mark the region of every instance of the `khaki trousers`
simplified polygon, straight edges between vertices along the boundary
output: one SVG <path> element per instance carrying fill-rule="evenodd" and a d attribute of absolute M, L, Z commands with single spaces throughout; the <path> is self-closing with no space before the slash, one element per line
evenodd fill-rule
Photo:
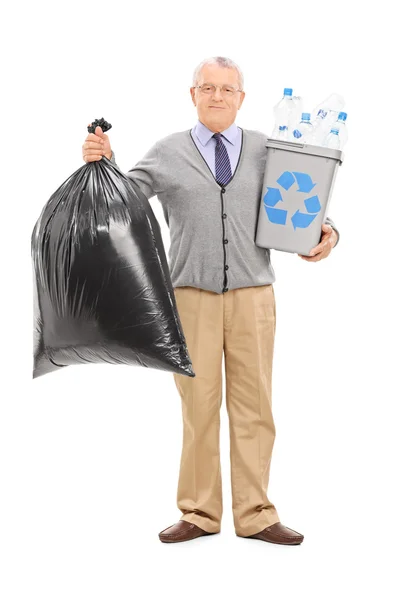
<path fill-rule="evenodd" d="M 225 360 L 226 404 L 229 421 L 232 504 L 235 531 L 237 535 L 246 536 L 256 533 L 280 520 L 274 505 L 268 500 L 267 491 L 275 432 L 271 403 L 271 384 L 276 315 L 273 285 L 266 285 L 234 289 L 222 294 L 188 286 L 174 288 L 177 306 L 189 353 L 196 377 L 173 374 L 182 402 L 183 430 L 183 442 L 177 496 L 178 507 L 182 514 L 181 519 L 197 525 L 208 532 L 220 532 L 223 506 L 220 455 L 220 409 L 222 401 L 222 352 Z"/>

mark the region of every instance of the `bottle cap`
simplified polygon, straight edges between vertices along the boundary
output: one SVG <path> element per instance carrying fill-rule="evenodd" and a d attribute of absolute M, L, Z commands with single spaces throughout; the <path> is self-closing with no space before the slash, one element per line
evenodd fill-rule
<path fill-rule="evenodd" d="M 302 113 L 302 119 L 303 121 L 307 121 L 310 120 L 310 113 L 304 113 L 306 112 Z"/>
<path fill-rule="evenodd" d="M 339 112 L 338 116 L 338 120 L 346 121 L 347 117 L 347 113 L 345 112 Z"/>
<path fill-rule="evenodd" d="M 287 126 L 283 125 L 285 126 L 279 126 L 279 130 L 282 131 L 287 129 Z"/>
<path fill-rule="evenodd" d="M 292 96 L 293 89 L 291 88 L 284 88 L 284 96 Z"/>

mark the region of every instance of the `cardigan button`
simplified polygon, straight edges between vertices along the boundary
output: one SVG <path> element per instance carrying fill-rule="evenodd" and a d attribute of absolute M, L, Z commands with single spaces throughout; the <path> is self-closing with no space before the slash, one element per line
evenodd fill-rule
<path fill-rule="evenodd" d="M 227 292 L 228 290 L 227 286 L 226 288 L 225 286 L 223 289 L 223 292 Z"/>
<path fill-rule="evenodd" d="M 224 239 L 224 242 L 225 244 L 228 243 L 228 239 Z"/>
<path fill-rule="evenodd" d="M 225 213 L 221 216 L 224 218 L 228 217 L 227 216 L 227 214 Z"/>
<path fill-rule="evenodd" d="M 223 193 L 225 193 L 225 188 L 222 188 L 221 191 Z"/>
<path fill-rule="evenodd" d="M 229 268 L 229 266 L 227 265 L 225 265 L 225 270 L 228 270 Z"/>

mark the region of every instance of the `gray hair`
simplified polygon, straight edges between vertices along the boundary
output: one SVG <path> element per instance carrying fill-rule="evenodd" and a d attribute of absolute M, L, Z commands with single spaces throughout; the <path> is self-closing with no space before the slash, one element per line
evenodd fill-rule
<path fill-rule="evenodd" d="M 243 91 L 244 82 L 244 78 L 241 70 L 235 62 L 230 59 L 226 57 L 217 56 L 204 59 L 196 68 L 193 75 L 193 86 L 197 85 L 200 77 L 200 73 L 203 66 L 210 64 L 216 64 L 221 67 L 226 68 L 231 68 L 236 70 L 238 74 L 239 84 L 239 88 Z"/>

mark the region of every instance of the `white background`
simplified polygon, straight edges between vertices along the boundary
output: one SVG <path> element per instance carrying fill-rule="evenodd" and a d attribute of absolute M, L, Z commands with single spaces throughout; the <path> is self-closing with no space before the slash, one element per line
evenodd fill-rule
<path fill-rule="evenodd" d="M 399 537 L 398 444 L 399 303 L 398 70 L 395 55 L 399 53 L 397 24 L 388 3 L 247 2 L 22 3 L 2 13 L 2 191 L 1 280 L 2 284 L 1 469 L 0 594 L 4 600 L 116 600 L 158 598 L 253 598 L 325 600 L 396 597 L 394 570 Z M 273 381 L 273 404 L 277 430 L 269 492 L 283 523 L 306 535 L 302 546 L 286 547 L 236 537 L 231 512 L 228 424 L 224 398 L 221 428 L 224 510 L 221 535 L 179 544 L 161 544 L 157 535 L 181 516 L 175 504 L 182 436 L 181 404 L 172 373 L 133 367 L 91 366 L 72 367 L 32 381 L 32 298 L 30 234 L 44 204 L 61 183 L 83 164 L 81 150 L 90 120 L 103 117 L 113 124 L 109 134 L 118 164 L 126 173 L 160 137 L 192 127 L 198 117 L 189 94 L 194 68 L 204 57 L 227 55 L 242 67 L 247 95 L 235 121 L 243 128 L 272 132 L 272 109 L 287 85 L 303 97 L 306 111 L 334 91 L 345 96 L 349 137 L 328 212 L 340 230 L 340 242 L 327 259 L 313 265 L 292 254 L 271 251 L 276 278 L 277 323 Z M 167 253 L 170 235 L 156 196 L 150 202 L 162 228 Z"/>

